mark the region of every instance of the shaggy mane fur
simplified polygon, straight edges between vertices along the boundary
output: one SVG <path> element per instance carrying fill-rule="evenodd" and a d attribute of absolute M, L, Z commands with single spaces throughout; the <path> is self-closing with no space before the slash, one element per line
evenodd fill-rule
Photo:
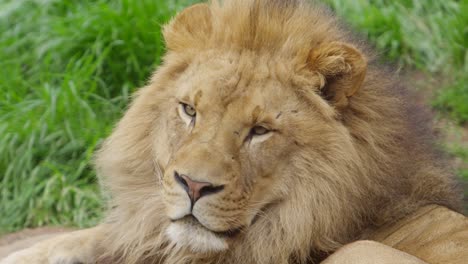
<path fill-rule="evenodd" d="M 111 250 L 102 258 L 125 263 L 265 263 L 315 263 L 344 244 L 368 236 L 373 230 L 397 220 L 427 204 L 438 204 L 457 210 L 459 198 L 452 176 L 436 153 L 429 120 L 425 111 L 416 106 L 391 72 L 382 68 L 374 63 L 374 56 L 363 42 L 354 40 L 327 9 L 318 4 L 295 0 L 233 0 L 221 2 L 212 1 L 209 14 L 199 14 L 200 18 L 195 22 L 187 18 L 188 27 L 180 28 L 170 22 L 164 33 L 169 51 L 164 61 L 147 86 L 139 91 L 132 105 L 99 153 L 96 162 L 103 188 L 109 192 L 110 208 L 107 222 L 110 227 L 108 240 L 102 243 Z M 349 160 L 346 166 L 330 161 L 315 162 L 311 150 L 305 148 L 294 164 L 297 174 L 295 192 L 287 203 L 265 208 L 263 216 L 247 230 L 242 241 L 236 243 L 226 252 L 201 255 L 192 253 L 171 243 L 163 232 L 169 223 L 164 214 L 160 182 L 156 176 L 161 169 L 154 161 L 159 152 L 152 144 L 151 137 L 171 133 L 160 127 L 154 127 L 155 122 L 164 118 L 153 112 L 155 102 L 163 100 L 153 91 L 161 89 L 187 67 L 192 58 L 203 50 L 233 51 L 247 50 L 259 54 L 269 54 L 295 62 L 298 68 L 304 67 L 304 59 L 315 46 L 333 41 L 349 43 L 361 50 L 370 62 L 363 86 L 359 92 L 351 98 L 348 107 L 336 113 L 346 131 L 350 145 L 346 150 L 332 154 L 335 159 Z M 311 171 L 325 176 L 312 184 L 306 180 Z"/>

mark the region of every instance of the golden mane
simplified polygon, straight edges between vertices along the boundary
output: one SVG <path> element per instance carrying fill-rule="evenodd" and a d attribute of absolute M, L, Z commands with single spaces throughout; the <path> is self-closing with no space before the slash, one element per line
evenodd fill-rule
<path fill-rule="evenodd" d="M 364 42 L 353 38 L 349 31 L 343 28 L 330 11 L 319 4 L 296 0 L 233 0 L 221 2 L 214 1 L 209 4 L 209 12 L 201 11 L 194 17 L 182 14 L 165 27 L 164 34 L 169 50 L 164 63 L 157 71 L 148 85 L 140 90 L 130 108 L 98 154 L 96 162 L 103 188 L 110 193 L 108 222 L 116 227 L 104 243 L 112 249 L 104 258 L 119 259 L 126 263 L 303 263 L 318 261 L 342 245 L 366 236 L 367 232 L 397 220 L 427 204 L 438 204 L 457 210 L 459 196 L 452 176 L 435 150 L 430 122 L 426 117 L 426 111 L 417 106 L 392 73 L 376 64 L 373 54 Z M 298 69 L 304 66 L 311 49 L 321 44 L 336 41 L 349 43 L 363 52 L 370 63 L 362 88 L 352 98 L 346 108 L 335 113 L 343 125 L 342 136 L 348 138 L 349 145 L 336 147 L 335 153 L 319 153 L 321 160 L 317 160 L 317 153 L 305 147 L 293 165 L 297 174 L 292 183 L 296 192 L 291 199 L 266 209 L 263 216 L 251 226 L 241 242 L 235 243 L 227 252 L 199 255 L 170 243 L 162 230 L 170 223 L 163 213 L 164 209 L 157 174 L 159 168 L 154 163 L 154 156 L 159 155 L 150 138 L 169 132 L 153 125 L 162 118 L 153 112 L 154 105 L 163 100 L 154 90 L 163 89 L 199 52 L 207 50 L 231 51 L 247 50 L 254 53 L 266 54 L 294 62 Z M 312 181 L 306 180 L 311 172 L 324 177 Z"/>
<path fill-rule="evenodd" d="M 210 6 L 210 14 L 198 14 L 197 23 L 190 22 L 184 23 L 185 17 L 178 16 L 177 20 L 188 27 L 183 28 L 170 24 L 165 27 L 164 33 L 168 48 L 175 51 L 188 50 L 200 51 L 210 49 L 235 49 L 249 50 L 257 52 L 270 52 L 283 55 L 292 58 L 298 57 L 302 54 L 308 54 L 312 45 L 324 42 L 346 39 L 346 34 L 337 26 L 337 22 L 331 15 L 330 11 L 319 5 L 311 5 L 304 1 L 291 0 L 287 1 L 276 0 L 267 1 L 238 0 L 240 1 L 225 1 L 221 3 L 213 1 Z"/>

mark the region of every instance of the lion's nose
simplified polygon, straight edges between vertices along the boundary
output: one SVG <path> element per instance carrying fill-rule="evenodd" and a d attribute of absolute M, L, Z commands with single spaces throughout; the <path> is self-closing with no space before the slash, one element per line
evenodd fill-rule
<path fill-rule="evenodd" d="M 224 189 L 223 185 L 216 186 L 211 183 L 207 182 L 201 182 L 192 180 L 189 176 L 181 174 L 176 173 L 175 171 L 174 175 L 175 179 L 185 190 L 188 194 L 192 202 L 193 207 L 194 203 L 202 197 L 208 195 L 220 192 Z"/>

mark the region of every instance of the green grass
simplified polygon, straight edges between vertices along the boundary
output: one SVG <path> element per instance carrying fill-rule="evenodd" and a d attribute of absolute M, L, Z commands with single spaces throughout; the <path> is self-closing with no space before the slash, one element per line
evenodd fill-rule
<path fill-rule="evenodd" d="M 435 108 L 448 115 L 462 125 L 468 123 L 468 69 L 454 76 L 455 80 L 450 83 L 445 89 L 439 91 L 437 97 L 434 101 L 433 104 Z"/>
<path fill-rule="evenodd" d="M 121 115 L 127 104 L 129 94 L 144 83 L 164 52 L 159 27 L 179 9 L 197 0 L 41 0 L 0 0 L 0 233 L 33 226 L 56 225 L 90 226 L 99 220 L 102 205 L 92 166 L 92 156 L 94 151 Z M 447 87 L 439 87 L 434 106 L 460 123 L 468 121 L 466 103 L 467 93 L 468 1 L 449 0 L 445 1 L 325 0 L 355 28 L 371 40 L 385 57 L 405 67 L 411 67 L 440 76 L 447 80 Z M 467 160 L 465 149 L 450 148 L 454 154 Z"/>
<path fill-rule="evenodd" d="M 93 224 L 99 219 L 101 204 L 94 173 L 91 167 L 93 152 L 102 140 L 107 135 L 127 104 L 129 93 L 144 83 L 164 52 L 159 26 L 169 19 L 175 11 L 191 1 L 173 1 L 169 4 L 165 1 L 148 0 L 86 1 L 45 1 L 11 0 L 0 2 L 0 139 L 0 233 L 28 226 L 52 225 L 56 224 L 85 226 Z"/>
<path fill-rule="evenodd" d="M 457 1 L 452 0 L 446 1 L 394 0 L 356 0 L 352 1 L 346 0 L 326 0 L 340 16 L 344 17 L 350 24 L 370 40 L 386 59 L 390 59 L 402 66 L 409 66 L 432 74 L 436 73 L 441 78 L 451 82 L 445 87 L 435 87 L 437 97 L 433 103 L 436 108 L 446 113 L 460 123 L 468 123 L 468 4 L 467 0 Z"/>
<path fill-rule="evenodd" d="M 385 57 L 398 61 L 405 65 L 411 65 L 423 70 L 434 71 L 444 71 L 446 67 L 464 65 L 468 64 L 468 54 L 467 50 L 468 44 L 468 1 L 435 1 L 401 0 L 394 1 L 388 0 L 356 0 L 352 1 L 344 0 L 324 0 L 329 3 L 338 14 L 343 17 L 355 28 L 369 38 Z"/>

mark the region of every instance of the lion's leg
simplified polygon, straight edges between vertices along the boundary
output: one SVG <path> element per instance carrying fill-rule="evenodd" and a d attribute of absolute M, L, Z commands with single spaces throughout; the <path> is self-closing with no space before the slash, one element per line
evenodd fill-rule
<path fill-rule="evenodd" d="M 101 225 L 93 228 L 76 231 L 56 236 L 56 237 L 42 241 L 30 247 L 13 253 L 4 259 L 0 260 L 0 264 L 59 264 L 94 263 L 96 258 L 100 252 L 99 251 L 101 246 L 99 242 L 104 239 L 106 231 L 106 226 Z"/>
<path fill-rule="evenodd" d="M 344 246 L 326 259 L 322 264 L 391 264 L 395 263 L 404 264 L 424 264 L 425 262 L 415 257 L 404 252 L 385 245 L 374 241 L 362 240 L 364 241 L 357 241 Z"/>
<path fill-rule="evenodd" d="M 44 228 L 27 229 L 16 232 L 11 234 L 5 235 L 0 237 L 0 260 L 4 258 L 14 252 L 31 247 L 33 245 L 38 243 L 38 242 L 53 238 L 61 234 L 68 233 L 76 230 L 60 228 L 52 227 L 42 227 Z"/>

